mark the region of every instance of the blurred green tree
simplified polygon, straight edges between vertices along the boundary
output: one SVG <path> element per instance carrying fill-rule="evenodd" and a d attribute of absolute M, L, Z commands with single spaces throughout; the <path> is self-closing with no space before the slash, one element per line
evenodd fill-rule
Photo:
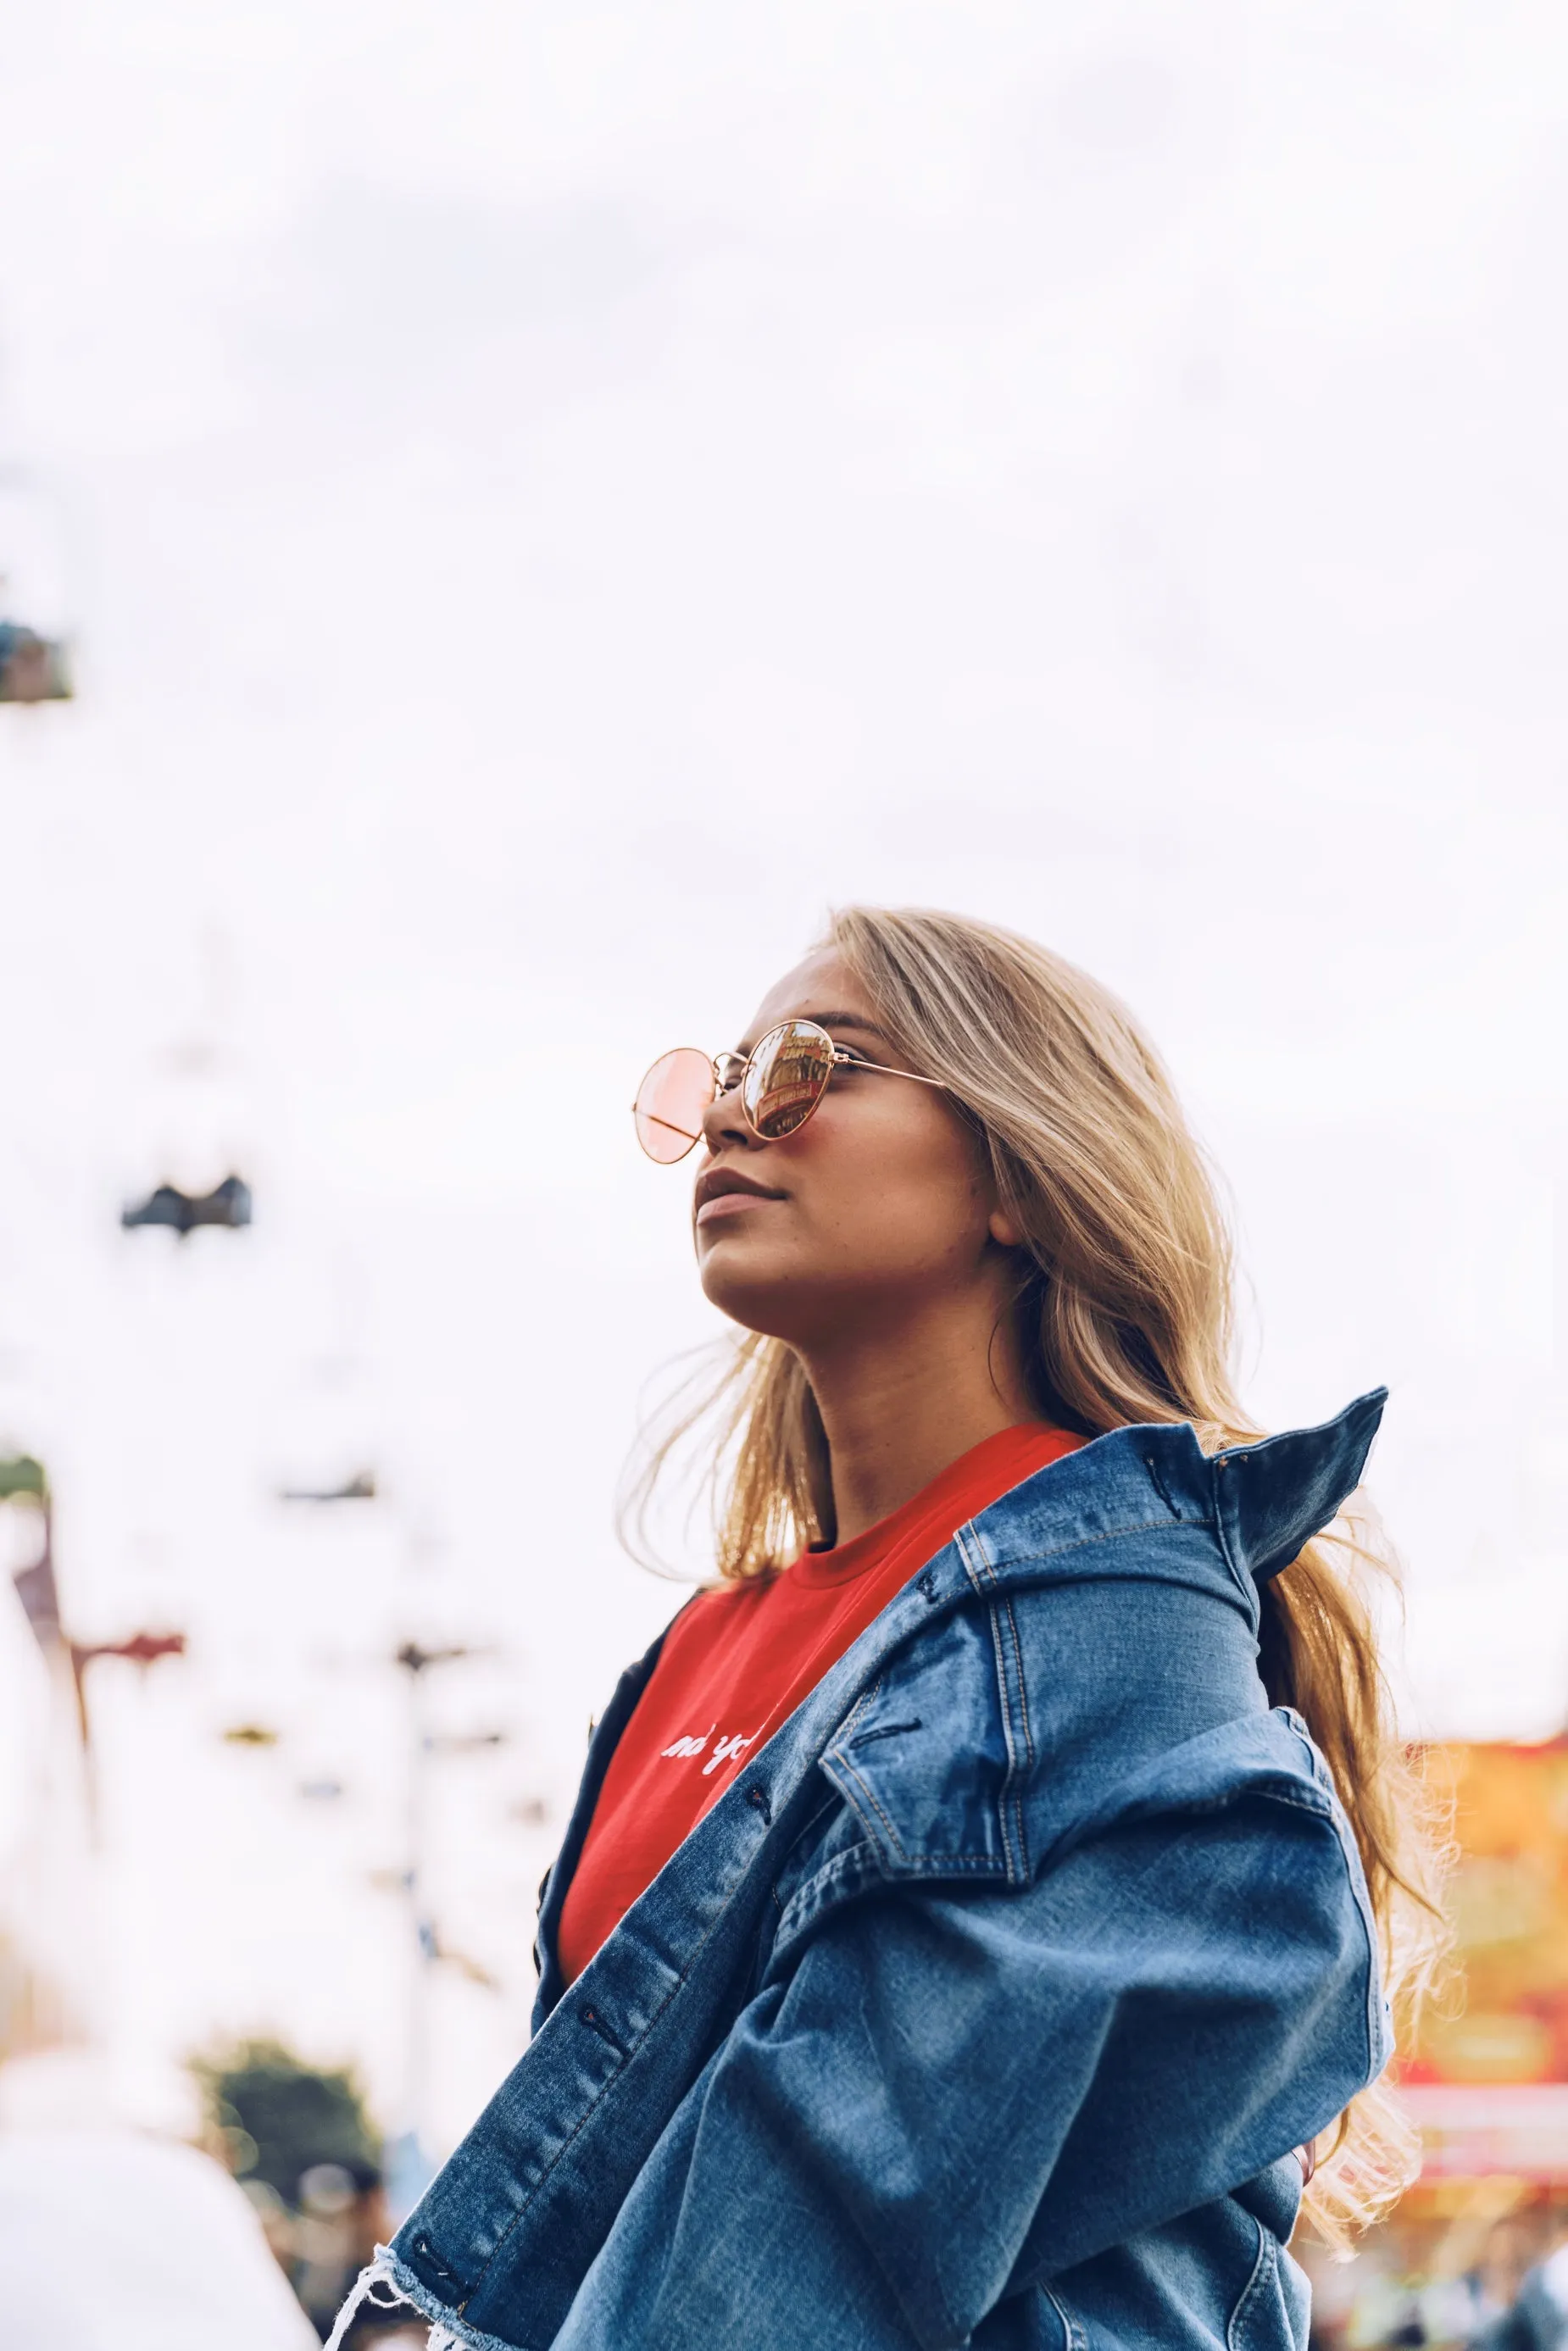
<path fill-rule="evenodd" d="M 379 2168 L 382 2145 L 352 2069 L 325 2069 L 308 2064 L 280 2043 L 260 2038 L 191 2060 L 191 2070 L 202 2091 L 210 2125 L 237 2178 L 264 2182 L 289 2207 L 298 2207 L 300 2176 L 317 2164 L 338 2164 L 360 2180 Z"/>
<path fill-rule="evenodd" d="M 48 1483 L 43 1465 L 26 1454 L 0 1458 L 0 1501 L 20 1497 L 45 1502 L 48 1496 Z"/>

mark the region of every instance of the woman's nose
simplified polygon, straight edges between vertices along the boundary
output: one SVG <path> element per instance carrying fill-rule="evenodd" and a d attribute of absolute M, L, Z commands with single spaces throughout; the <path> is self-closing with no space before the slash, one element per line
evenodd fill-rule
<path fill-rule="evenodd" d="M 716 1154 L 726 1144 L 737 1142 L 747 1148 L 757 1142 L 741 1111 L 741 1088 L 737 1081 L 716 1094 L 705 1112 L 703 1119 L 704 1142 L 710 1154 Z"/>

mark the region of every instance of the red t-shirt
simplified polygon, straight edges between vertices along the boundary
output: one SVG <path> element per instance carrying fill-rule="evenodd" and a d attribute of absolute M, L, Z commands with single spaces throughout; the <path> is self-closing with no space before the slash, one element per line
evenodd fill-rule
<path fill-rule="evenodd" d="M 807 1552 L 772 1580 L 732 1584 L 700 1593 L 672 1625 L 657 1664 L 611 1761 L 563 1910 L 558 1938 L 559 1958 L 568 1981 L 574 1980 L 685 1837 L 745 1765 L 908 1580 L 965 1522 L 1030 1475 L 1079 1447 L 1082 1437 L 1039 1423 L 1002 1430 L 960 1457 L 902 1508 L 836 1549 Z"/>

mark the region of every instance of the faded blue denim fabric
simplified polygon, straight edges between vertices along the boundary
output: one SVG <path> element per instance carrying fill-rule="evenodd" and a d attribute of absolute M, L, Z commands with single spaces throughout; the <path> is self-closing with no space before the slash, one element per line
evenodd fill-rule
<path fill-rule="evenodd" d="M 553 1955 L 556 1925 L 607 1762 L 657 1656 L 657 1646 L 624 1679 L 593 1740 L 577 1806 L 540 1911 L 542 1973 L 532 2044 L 365 2283 L 413 2303 L 446 2339 L 488 2351 L 936 2351 L 941 2346 L 1305 2351 L 1307 2288 L 1285 2249 L 1301 2195 L 1294 2149 L 1331 2123 L 1390 2053 L 1365 1884 L 1328 1771 L 1296 1715 L 1270 1708 L 1257 1671 L 1258 1583 L 1290 1561 L 1356 1485 L 1382 1413 L 1380 1390 L 1329 1424 L 1207 1458 L 1187 1426 L 1124 1427 L 1035 1474 L 972 1521 L 915 1576 L 726 1792 L 569 1990 Z"/>

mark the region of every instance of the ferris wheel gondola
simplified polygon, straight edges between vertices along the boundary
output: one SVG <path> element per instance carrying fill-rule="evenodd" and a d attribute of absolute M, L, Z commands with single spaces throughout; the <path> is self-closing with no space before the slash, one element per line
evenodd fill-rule
<path fill-rule="evenodd" d="M 74 692 L 67 647 L 63 640 L 46 637 L 37 632 L 0 613 L 0 703 L 29 705 L 73 699 Z"/>
<path fill-rule="evenodd" d="M 37 484 L 17 468 L 0 467 L 0 704 L 32 705 L 74 699 L 70 634 L 64 620 L 66 563 L 63 529 L 55 501 L 45 499 Z"/>

